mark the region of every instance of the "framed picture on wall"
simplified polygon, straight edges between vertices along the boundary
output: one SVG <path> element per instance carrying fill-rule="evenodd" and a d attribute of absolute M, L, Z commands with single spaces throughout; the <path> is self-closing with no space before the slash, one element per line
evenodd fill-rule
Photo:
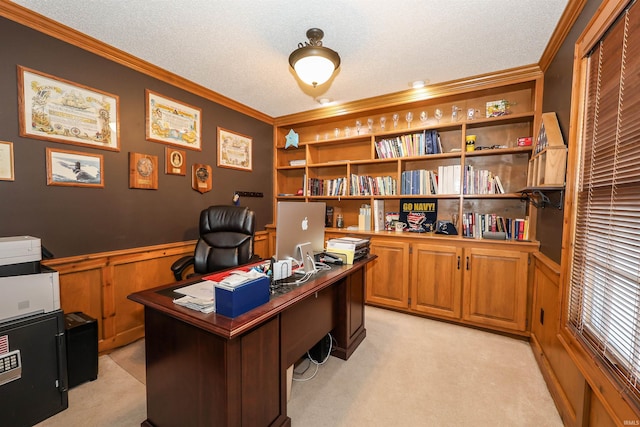
<path fill-rule="evenodd" d="M 218 157 L 217 166 L 222 167 L 237 169 L 248 171 L 252 171 L 252 138 L 247 136 L 243 135 L 218 127 Z"/>
<path fill-rule="evenodd" d="M 165 147 L 165 173 L 173 175 L 186 175 L 186 152 L 183 150 L 179 150 L 172 147 Z"/>
<path fill-rule="evenodd" d="M 0 141 L 0 180 L 14 181 L 14 164 L 13 143 L 11 142 Z"/>
<path fill-rule="evenodd" d="M 48 185 L 104 188 L 103 160 L 103 155 L 48 148 L 46 148 L 47 184 Z"/>
<path fill-rule="evenodd" d="M 116 151 L 120 151 L 119 136 L 119 98 L 114 95 L 18 65 L 19 103 L 20 136 Z"/>
<path fill-rule="evenodd" d="M 130 152 L 129 155 L 129 187 L 133 189 L 158 189 L 158 158 L 155 156 L 145 154 Z"/>
<path fill-rule="evenodd" d="M 183 103 L 178 101 L 158 94 L 147 89 L 145 90 L 146 98 L 146 139 L 150 141 L 164 143 L 194 150 L 201 151 L 201 109 Z"/>

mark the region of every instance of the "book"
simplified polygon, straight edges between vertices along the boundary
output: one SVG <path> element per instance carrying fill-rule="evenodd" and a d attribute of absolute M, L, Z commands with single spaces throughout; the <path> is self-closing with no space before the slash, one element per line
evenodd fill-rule
<path fill-rule="evenodd" d="M 406 225 L 405 230 L 411 232 L 430 232 L 434 230 L 437 219 L 437 199 L 428 199 L 400 199 L 400 206 L 399 221 Z"/>
<path fill-rule="evenodd" d="M 378 199 L 373 199 L 373 211 L 372 213 L 374 217 L 373 222 L 374 227 L 374 231 L 381 231 L 385 230 L 385 217 L 384 204 L 384 200 Z"/>
<path fill-rule="evenodd" d="M 504 188 L 498 175 L 495 175 L 494 178 L 497 190 L 496 193 L 500 194 L 504 194 L 505 192 Z"/>

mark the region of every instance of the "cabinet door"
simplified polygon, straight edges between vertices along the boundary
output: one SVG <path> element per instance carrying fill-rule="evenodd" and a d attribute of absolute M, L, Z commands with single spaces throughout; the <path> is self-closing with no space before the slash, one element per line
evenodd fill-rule
<path fill-rule="evenodd" d="M 527 274 L 528 260 L 527 253 L 515 251 L 488 249 L 470 248 L 465 250 L 465 261 L 463 300 L 463 319 L 478 323 L 518 331 L 526 331 Z"/>
<path fill-rule="evenodd" d="M 462 250 L 453 246 L 443 246 L 428 244 L 415 244 L 413 248 L 411 267 L 411 308 L 420 312 L 459 320 L 461 316 L 461 303 L 462 285 L 461 276 Z"/>
<path fill-rule="evenodd" d="M 372 238 L 370 245 L 370 252 L 378 257 L 367 266 L 367 280 L 366 282 L 367 290 L 366 294 L 368 303 L 374 303 L 397 308 L 408 308 L 409 244 L 405 242 L 392 241 Z"/>

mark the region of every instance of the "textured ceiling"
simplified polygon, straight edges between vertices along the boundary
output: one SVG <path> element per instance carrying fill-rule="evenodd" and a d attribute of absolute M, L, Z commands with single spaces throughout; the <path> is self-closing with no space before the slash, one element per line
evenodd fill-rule
<path fill-rule="evenodd" d="M 422 80 L 437 83 L 537 63 L 541 56 L 569 0 L 315 0 L 188 0 L 15 0 L 16 3 L 268 115 L 274 117 L 320 108 L 317 98 L 329 98 L 339 103 L 407 90 L 411 81 Z M 338 52 L 342 60 L 341 66 L 331 81 L 314 89 L 298 82 L 288 64 L 288 56 L 300 42 L 306 41 L 305 32 L 313 26 L 325 31 L 324 45 Z"/>

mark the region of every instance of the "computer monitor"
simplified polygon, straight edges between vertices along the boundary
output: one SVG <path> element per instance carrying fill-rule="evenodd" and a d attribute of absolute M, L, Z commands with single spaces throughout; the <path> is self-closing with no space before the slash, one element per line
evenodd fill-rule
<path fill-rule="evenodd" d="M 324 233 L 326 204 L 322 202 L 288 202 L 280 201 L 277 205 L 276 236 L 276 246 L 275 259 L 280 261 L 292 258 L 302 262 L 305 266 L 305 271 L 309 271 L 312 267 L 307 255 L 301 254 L 301 249 L 308 254 L 324 252 Z"/>

